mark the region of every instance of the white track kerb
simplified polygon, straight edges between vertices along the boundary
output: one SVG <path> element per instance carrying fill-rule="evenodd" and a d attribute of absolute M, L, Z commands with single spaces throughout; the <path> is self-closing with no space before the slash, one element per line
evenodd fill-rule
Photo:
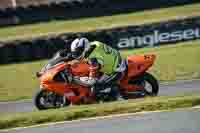
<path fill-rule="evenodd" d="M 15 130 L 21 130 L 31 128 L 35 128 L 49 126 L 57 125 L 62 124 L 69 124 L 82 122 L 86 121 L 97 120 L 108 119 L 122 117 L 126 117 L 128 116 L 133 117 L 137 115 L 141 115 L 155 113 L 165 112 L 172 111 L 190 110 L 195 109 L 200 109 L 200 106 L 193 106 L 195 107 L 187 108 L 183 108 L 175 109 L 165 110 L 149 111 L 144 111 L 136 113 L 129 113 L 119 114 L 113 115 L 103 116 L 97 117 L 87 118 L 75 120 L 69 121 L 65 121 L 50 123 L 36 125 L 24 127 L 20 127 L 16 128 L 6 129 L 0 130 L 0 132 L 3 131 L 3 132 L 7 132 Z"/>

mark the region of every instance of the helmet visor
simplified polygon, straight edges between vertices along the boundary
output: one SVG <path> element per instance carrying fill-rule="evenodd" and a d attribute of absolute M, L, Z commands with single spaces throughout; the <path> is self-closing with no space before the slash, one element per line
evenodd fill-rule
<path fill-rule="evenodd" d="M 72 53 L 72 57 L 76 59 L 80 57 L 81 57 L 82 53 L 82 51 L 73 51 Z"/>

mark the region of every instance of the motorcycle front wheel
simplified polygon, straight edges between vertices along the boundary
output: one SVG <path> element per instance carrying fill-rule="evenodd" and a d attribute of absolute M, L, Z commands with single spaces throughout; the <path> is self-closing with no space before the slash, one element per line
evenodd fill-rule
<path fill-rule="evenodd" d="M 71 103 L 63 96 L 61 96 L 53 92 L 48 91 L 44 89 L 40 89 L 36 94 L 34 98 L 34 105 L 35 105 L 37 109 L 42 110 L 57 108 L 61 108 L 62 107 L 67 106 Z"/>

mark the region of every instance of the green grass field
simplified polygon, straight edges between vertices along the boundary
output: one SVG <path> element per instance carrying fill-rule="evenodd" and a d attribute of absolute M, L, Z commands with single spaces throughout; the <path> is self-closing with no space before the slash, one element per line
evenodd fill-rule
<path fill-rule="evenodd" d="M 200 40 L 196 40 L 198 41 L 194 41 L 183 43 L 176 45 L 170 45 L 154 48 L 148 48 L 136 50 L 122 51 L 121 52 L 124 57 L 130 54 L 153 53 L 157 54 L 157 59 L 154 65 L 150 71 L 161 81 L 172 81 L 180 79 L 191 79 L 200 78 Z M 45 60 L 41 61 L 37 61 L 29 63 L 16 64 L 8 65 L 0 65 L 0 101 L 7 101 L 14 100 L 27 99 L 32 98 L 33 95 L 39 87 L 39 82 L 35 76 L 35 72 L 40 71 L 41 67 L 48 61 Z"/>
<path fill-rule="evenodd" d="M 132 100 L 128 100 L 119 102 L 105 103 L 105 104 L 74 106 L 55 110 L 39 111 L 30 112 L 13 114 L 0 114 L 1 119 L 0 120 L 0 129 L 12 128 L 17 127 L 21 127 L 39 124 L 53 122 L 64 121 L 68 121 L 77 119 L 84 118 L 99 116 L 104 116 L 114 114 L 130 113 L 134 113 L 144 111 L 166 110 L 171 110 L 179 108 L 187 108 L 195 106 L 200 105 L 200 94 L 194 94 L 192 95 L 181 96 L 171 97 L 159 97 L 140 99 Z"/>
<path fill-rule="evenodd" d="M 12 27 L 4 28 L 0 28 L 0 40 L 2 41 L 18 39 L 32 38 L 44 35 L 51 34 L 55 34 L 71 32 L 81 32 L 94 30 L 101 29 L 117 27 L 121 26 L 134 25 L 144 24 L 151 23 L 176 19 L 193 16 L 199 16 L 200 14 L 200 4 L 190 4 L 192 5 L 181 6 L 169 8 L 152 10 L 144 11 L 140 12 L 136 12 L 125 14 L 109 16 L 100 17 L 88 18 L 74 20 L 62 21 L 54 21 L 46 23 L 34 24 L 29 25 Z"/>

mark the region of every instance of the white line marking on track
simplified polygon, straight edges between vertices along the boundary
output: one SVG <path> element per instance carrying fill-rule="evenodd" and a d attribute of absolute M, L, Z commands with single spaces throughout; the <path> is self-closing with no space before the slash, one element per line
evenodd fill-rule
<path fill-rule="evenodd" d="M 0 105 L 5 104 L 15 104 L 28 103 L 33 103 L 32 99 L 27 99 L 23 100 L 13 101 L 4 102 L 0 102 Z"/>

